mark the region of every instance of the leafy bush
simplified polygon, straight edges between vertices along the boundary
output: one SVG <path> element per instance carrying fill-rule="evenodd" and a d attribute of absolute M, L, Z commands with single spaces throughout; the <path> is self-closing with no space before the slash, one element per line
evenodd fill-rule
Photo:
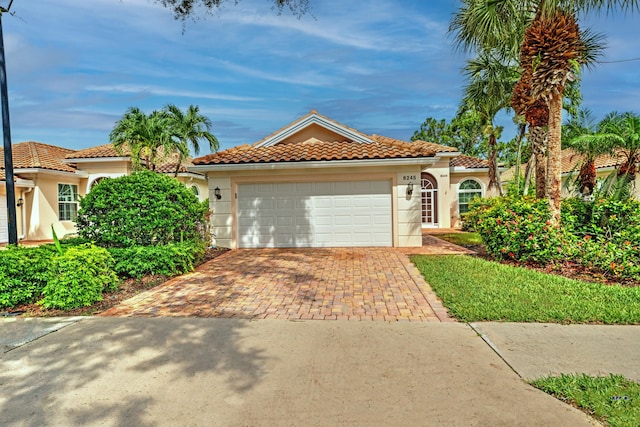
<path fill-rule="evenodd" d="M 48 308 L 70 309 L 90 305 L 101 300 L 103 291 L 108 290 L 116 290 L 119 283 L 118 279 L 112 268 L 114 261 L 107 250 L 90 244 L 74 247 L 69 247 L 61 254 L 54 255 L 51 259 L 48 282 L 42 290 L 43 298 L 38 303 Z"/>
<path fill-rule="evenodd" d="M 79 235 L 103 247 L 119 247 L 164 245 L 174 242 L 190 240 L 198 240 L 207 241 L 205 234 L 208 210 L 208 202 L 199 202 L 196 196 L 181 183 L 170 177 L 149 171 L 141 171 L 131 175 L 100 181 L 87 196 L 81 199 L 77 222 Z"/>
<path fill-rule="evenodd" d="M 115 261 L 115 272 L 122 277 L 128 277 L 139 278 L 145 275 L 162 275 L 171 276 L 192 271 L 195 265 L 204 258 L 205 248 L 204 242 L 184 242 L 159 246 L 134 246 L 126 248 L 108 248 Z"/>
<path fill-rule="evenodd" d="M 587 202 L 577 199 L 570 199 L 563 202 L 563 211 L 567 212 L 566 216 L 574 222 L 567 221 L 562 224 L 579 236 L 577 243 L 577 259 L 583 264 L 618 278 L 627 278 L 640 280 L 640 253 L 638 238 L 640 234 L 640 202 L 632 199 L 624 200 L 613 198 L 608 198 Z"/>
<path fill-rule="evenodd" d="M 480 234 L 489 254 L 499 259 L 513 259 L 524 261 L 546 262 L 564 258 L 572 254 L 574 237 L 562 228 L 551 226 L 548 205 L 546 200 L 536 200 L 531 198 L 507 197 L 497 197 L 489 199 L 476 199 L 471 202 L 470 209 L 465 218 L 467 226 L 475 230 Z"/>
<path fill-rule="evenodd" d="M 49 278 L 48 271 L 51 257 L 57 252 L 51 245 L 28 248 L 17 246 L 10 246 L 5 250 L 0 251 L 0 307 L 11 307 L 35 301 L 40 295 Z"/>

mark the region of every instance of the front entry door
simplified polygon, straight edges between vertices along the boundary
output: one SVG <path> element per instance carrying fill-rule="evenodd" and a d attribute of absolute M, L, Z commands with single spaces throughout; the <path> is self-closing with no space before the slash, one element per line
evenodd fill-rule
<path fill-rule="evenodd" d="M 437 227 L 438 225 L 437 209 L 438 205 L 438 197 L 437 182 L 431 174 L 424 172 L 421 175 L 421 191 L 422 213 L 422 223 L 423 227 Z"/>

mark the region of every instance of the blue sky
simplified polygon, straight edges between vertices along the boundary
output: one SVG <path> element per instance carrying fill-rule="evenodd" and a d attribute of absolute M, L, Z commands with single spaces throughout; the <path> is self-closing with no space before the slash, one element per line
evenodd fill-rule
<path fill-rule="evenodd" d="M 12 9 L 16 16 L 3 16 L 13 142 L 32 140 L 77 149 L 108 143 L 109 132 L 128 107 L 136 105 L 148 113 L 171 102 L 183 108 L 194 103 L 211 119 L 222 149 L 256 141 L 312 109 L 366 133 L 375 133 L 407 140 L 427 116 L 451 119 L 457 108 L 464 83 L 460 70 L 465 56 L 455 50 L 447 31 L 449 19 L 460 3 L 454 0 L 404 1 L 311 0 L 312 13 L 299 18 L 273 11 L 267 0 L 243 0 L 235 7 L 232 0 L 223 9 L 205 19 L 187 23 L 185 28 L 165 9 L 149 0 L 57 0 L 37 1 L 15 0 Z M 640 61 L 602 64 L 583 75 L 584 106 L 592 109 L 598 118 L 611 110 L 640 112 Z M 612 15 L 586 18 L 592 28 L 607 35 L 608 46 L 602 62 L 639 57 L 640 16 Z"/>

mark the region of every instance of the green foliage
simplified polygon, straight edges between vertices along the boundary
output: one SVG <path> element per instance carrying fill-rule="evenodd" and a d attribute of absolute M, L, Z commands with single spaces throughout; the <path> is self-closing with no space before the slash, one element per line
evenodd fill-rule
<path fill-rule="evenodd" d="M 521 261 L 547 262 L 566 260 L 573 260 L 615 278 L 640 280 L 640 245 L 638 241 L 640 234 L 640 201 L 631 199 L 619 200 L 615 198 L 599 199 L 591 202 L 576 198 L 564 200 L 562 207 L 562 228 L 557 228 L 549 226 L 549 216 L 546 200 L 507 197 L 488 199 L 475 199 L 463 219 L 465 228 L 475 230 L 480 234 L 489 254 L 498 259 L 513 259 Z"/>
<path fill-rule="evenodd" d="M 587 202 L 577 199 L 571 199 L 563 202 L 563 209 L 571 219 L 565 222 L 569 228 L 581 238 L 577 243 L 578 253 L 577 259 L 584 264 L 598 269 L 606 273 L 619 278 L 628 278 L 640 280 L 640 251 L 638 239 L 640 235 L 640 201 L 631 199 L 621 200 L 610 198 Z"/>
<path fill-rule="evenodd" d="M 148 171 L 141 171 L 128 176 L 103 180 L 95 186 L 89 194 L 80 201 L 77 223 L 79 235 L 103 247 L 117 247 L 165 245 L 177 241 L 195 240 L 208 241 L 205 235 L 208 206 L 206 202 L 199 202 L 196 196 L 177 180 L 167 176 Z"/>
<path fill-rule="evenodd" d="M 620 375 L 611 374 L 607 377 L 593 377 L 585 374 L 579 375 L 569 375 L 563 374 L 559 376 L 545 377 L 530 382 L 533 386 L 563 401 L 574 404 L 586 412 L 595 416 L 609 425 L 615 427 L 637 427 L 640 423 L 640 384 L 631 381 Z"/>
<path fill-rule="evenodd" d="M 488 150 L 488 144 L 489 138 L 484 132 L 484 125 L 483 120 L 479 113 L 469 110 L 458 115 L 448 123 L 444 119 L 438 120 L 428 117 L 418 130 L 416 130 L 411 138 L 412 141 L 421 140 L 449 146 L 455 147 L 462 153 L 470 156 L 479 157 L 486 157 Z"/>
<path fill-rule="evenodd" d="M 39 297 L 50 276 L 49 271 L 50 259 L 56 252 L 52 245 L 28 248 L 20 246 L 10 246 L 4 250 L 0 251 L 0 307 L 12 307 L 33 302 Z"/>
<path fill-rule="evenodd" d="M 133 246 L 125 248 L 108 248 L 115 261 L 115 270 L 119 276 L 138 278 L 147 275 L 160 275 L 171 276 L 185 273 L 193 270 L 194 266 L 204 258 L 205 246 L 203 242 L 194 242 L 191 241 L 160 246 Z"/>
<path fill-rule="evenodd" d="M 103 291 L 117 289 L 119 282 L 112 268 L 114 261 L 107 250 L 93 245 L 88 244 L 77 247 L 70 247 L 62 254 L 57 254 L 51 258 L 50 273 L 48 282 L 42 290 L 43 299 L 37 302 L 47 308 L 58 308 L 66 310 L 83 306 L 87 306 L 101 300 Z"/>
<path fill-rule="evenodd" d="M 553 227 L 550 222 L 550 214 L 547 201 L 530 198 L 504 197 L 498 197 L 489 199 L 474 199 L 470 205 L 470 210 L 464 218 L 465 228 L 474 230 L 480 234 L 485 245 L 488 253 L 498 259 L 512 259 L 524 261 L 546 262 L 565 258 L 571 255 L 573 236 L 561 228 Z"/>
<path fill-rule="evenodd" d="M 611 286 L 568 279 L 560 276 L 546 274 L 524 268 L 510 266 L 474 257 L 457 255 L 439 256 L 424 256 L 419 255 L 411 258 L 425 279 L 429 283 L 453 316 L 464 322 L 481 321 L 537 322 L 572 323 L 640 324 L 640 287 Z"/>

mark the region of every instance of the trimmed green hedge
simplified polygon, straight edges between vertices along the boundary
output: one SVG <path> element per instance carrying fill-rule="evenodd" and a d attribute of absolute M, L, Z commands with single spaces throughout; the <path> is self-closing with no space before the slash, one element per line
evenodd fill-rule
<path fill-rule="evenodd" d="M 193 270 L 194 266 L 203 259 L 206 247 L 203 242 L 184 242 L 157 246 L 134 246 L 126 248 L 108 248 L 115 261 L 115 270 L 119 276 L 137 278 L 147 275 L 162 275 L 171 276 L 185 273 Z"/>
<path fill-rule="evenodd" d="M 77 219 L 78 235 L 102 247 L 122 247 L 164 245 L 187 240 L 210 240 L 206 237 L 208 209 L 208 201 L 200 202 L 197 197 L 180 182 L 168 176 L 150 171 L 140 171 L 128 176 L 102 180 L 81 200 Z"/>
<path fill-rule="evenodd" d="M 42 290 L 43 297 L 38 303 L 47 308 L 57 308 L 66 310 L 89 305 L 101 300 L 104 291 L 114 291 L 118 289 L 119 280 L 113 269 L 114 260 L 106 249 L 89 244 L 76 247 L 69 247 L 61 254 L 54 255 L 50 261 L 49 278 L 47 283 Z"/>

